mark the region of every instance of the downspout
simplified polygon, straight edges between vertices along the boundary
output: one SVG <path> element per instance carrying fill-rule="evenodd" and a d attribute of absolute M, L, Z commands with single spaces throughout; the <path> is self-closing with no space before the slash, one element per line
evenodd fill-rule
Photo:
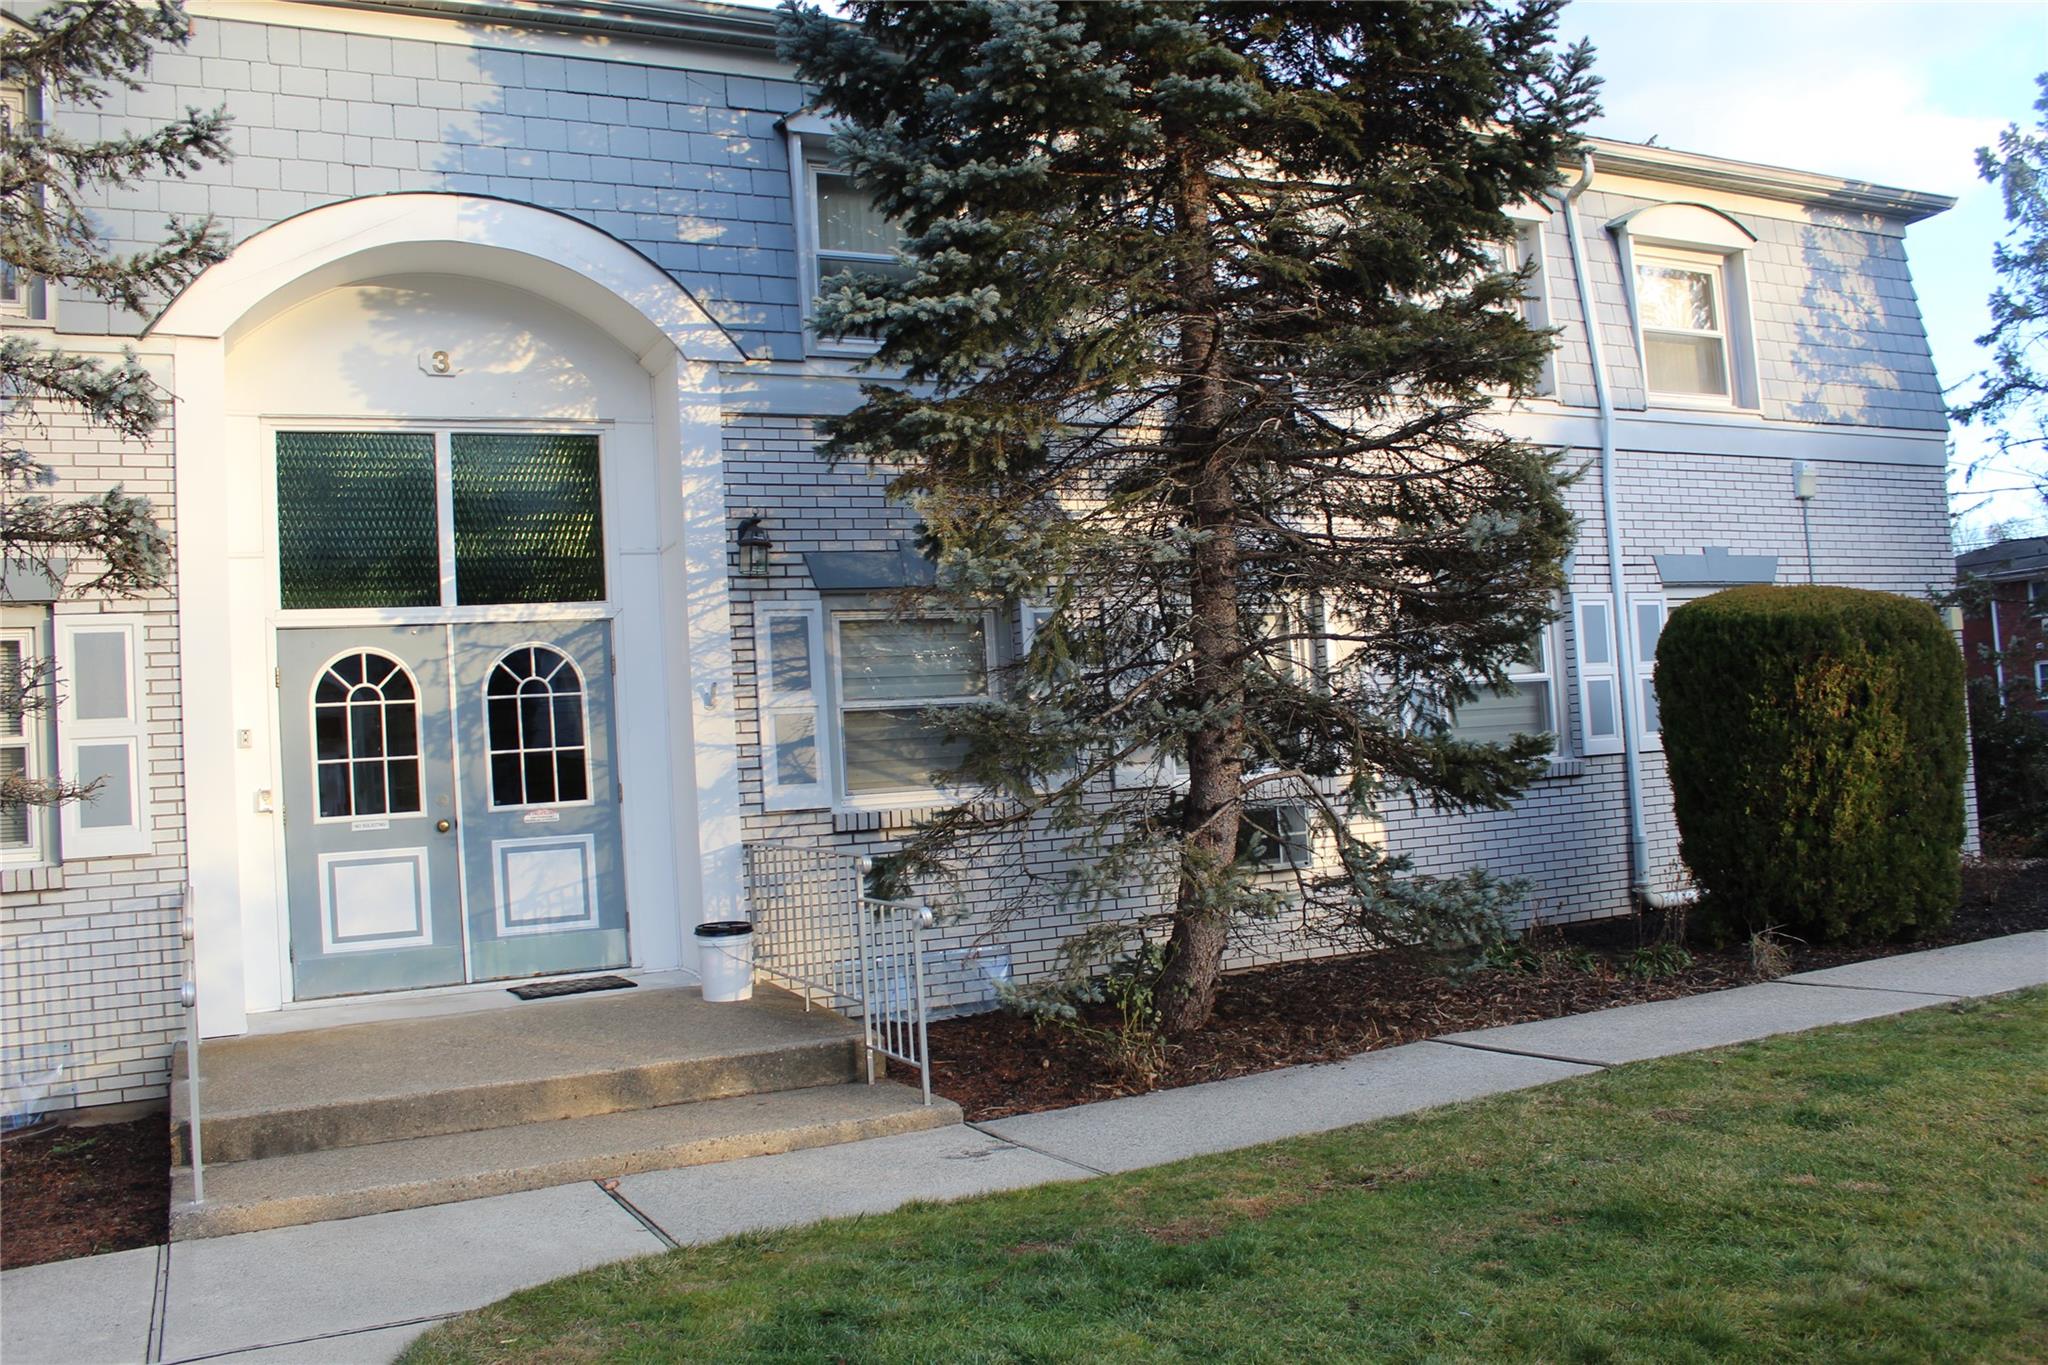
<path fill-rule="evenodd" d="M 1590 280 L 1574 205 L 1594 177 L 1594 156 L 1590 149 L 1583 152 L 1580 175 L 1572 186 L 1556 194 L 1567 237 L 1579 305 L 1586 332 L 1595 391 L 1600 451 L 1600 490 L 1617 650 L 1617 669 L 1628 837 L 1630 894 L 1637 903 L 1665 909 L 1663 903 L 1682 899 L 1653 895 L 1649 883 L 1647 838 L 1641 797 L 1642 781 L 1637 737 L 1641 730 L 1635 660 L 1634 620 L 1627 596 L 1618 518 L 1616 484 L 1615 416 Z"/>

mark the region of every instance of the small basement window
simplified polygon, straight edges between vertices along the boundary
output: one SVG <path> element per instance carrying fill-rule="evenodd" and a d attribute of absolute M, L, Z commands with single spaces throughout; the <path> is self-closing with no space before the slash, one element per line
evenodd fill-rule
<path fill-rule="evenodd" d="M 1309 866 L 1312 856 L 1309 813 L 1306 805 L 1297 803 L 1246 807 L 1239 831 L 1239 858 L 1255 867 L 1264 869 L 1301 868 Z"/>

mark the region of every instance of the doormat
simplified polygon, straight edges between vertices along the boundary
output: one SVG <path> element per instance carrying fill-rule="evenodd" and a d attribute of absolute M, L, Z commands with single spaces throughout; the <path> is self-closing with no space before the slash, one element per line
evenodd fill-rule
<path fill-rule="evenodd" d="M 510 993 L 523 1000 L 537 1000 L 584 993 L 634 988 L 638 983 L 619 976 L 593 977 L 532 983 L 508 988 Z"/>

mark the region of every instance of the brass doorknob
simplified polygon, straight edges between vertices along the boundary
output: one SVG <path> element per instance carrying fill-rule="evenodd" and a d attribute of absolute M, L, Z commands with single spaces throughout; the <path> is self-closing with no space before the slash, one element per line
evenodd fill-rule
<path fill-rule="evenodd" d="M 451 821 L 444 818 L 436 822 L 436 831 L 445 834 L 451 831 L 453 825 Z"/>

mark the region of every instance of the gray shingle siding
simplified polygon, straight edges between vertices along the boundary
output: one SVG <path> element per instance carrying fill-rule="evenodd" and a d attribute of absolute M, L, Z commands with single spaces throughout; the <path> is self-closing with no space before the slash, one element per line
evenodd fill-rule
<path fill-rule="evenodd" d="M 116 94 L 104 112 L 62 112 L 62 125 L 79 136 L 136 131 L 183 108 L 225 102 L 235 120 L 233 165 L 209 168 L 186 182 L 153 179 L 109 195 L 102 219 L 115 241 L 133 245 L 156 233 L 162 213 L 218 213 L 237 241 L 285 217 L 344 198 L 399 191 L 442 190 L 504 197 L 570 213 L 641 251 L 671 273 L 757 358 L 800 359 L 802 305 L 786 146 L 776 120 L 804 103 L 797 83 L 610 61 L 202 19 L 187 50 L 160 55 L 144 90 Z M 1773 419 L 1940 430 L 1943 406 L 1896 224 L 1786 205 L 1783 216 L 1737 215 L 1760 239 L 1749 254 L 1762 414 Z M 1601 225 L 1650 202 L 1603 192 L 1596 186 L 1579 203 L 1617 407 L 1636 410 L 1645 400 L 1615 242 Z M 1565 326 L 1557 362 L 1558 398 L 1574 406 L 1592 405 L 1591 375 L 1563 231 L 1554 220 L 1544 232 L 1553 322 Z M 135 330 L 92 301 L 65 299 L 61 318 L 67 331 Z"/>
<path fill-rule="evenodd" d="M 801 354 L 798 276 L 786 148 L 776 120 L 804 103 L 794 82 L 201 18 L 188 49 L 158 56 L 143 91 L 115 93 L 103 111 L 60 111 L 58 126 L 81 138 L 140 130 L 184 108 L 225 104 L 234 119 L 232 164 L 207 168 L 186 181 L 151 179 L 108 197 L 101 222 L 116 245 L 135 246 L 156 233 L 164 213 L 217 213 L 235 242 L 292 215 L 338 200 L 397 191 L 452 191 L 518 200 L 569 213 L 641 251 L 670 272 L 755 357 L 798 358 Z M 61 324 L 70 332 L 133 332 L 139 325 L 87 299 L 64 298 Z"/>

